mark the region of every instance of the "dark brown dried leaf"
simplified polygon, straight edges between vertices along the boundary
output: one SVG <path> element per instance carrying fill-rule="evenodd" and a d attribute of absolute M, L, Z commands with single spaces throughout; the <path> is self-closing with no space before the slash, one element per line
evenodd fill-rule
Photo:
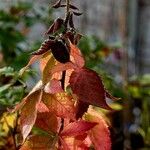
<path fill-rule="evenodd" d="M 74 28 L 73 15 L 73 13 L 71 13 L 69 19 L 69 26 L 72 28 Z"/>
<path fill-rule="evenodd" d="M 79 8 L 71 4 L 69 6 L 70 8 L 75 10 L 79 10 Z"/>
<path fill-rule="evenodd" d="M 41 55 L 48 51 L 49 49 L 50 51 L 51 46 L 54 42 L 54 40 L 48 39 L 44 41 L 41 46 L 38 50 L 30 54 L 35 55 Z"/>
<path fill-rule="evenodd" d="M 59 0 L 54 4 L 53 3 L 52 8 L 59 8 L 61 5 L 61 1 L 63 0 Z"/>
<path fill-rule="evenodd" d="M 74 44 L 77 45 L 79 41 L 82 37 L 83 36 L 79 33 L 77 33 L 74 40 Z"/>
<path fill-rule="evenodd" d="M 53 32 L 54 33 L 59 30 L 62 26 L 64 22 L 65 21 L 61 18 L 57 18 L 54 23 L 54 27 Z"/>
<path fill-rule="evenodd" d="M 55 23 L 53 23 L 49 28 L 46 33 L 46 34 L 50 34 L 53 33 Z"/>
<path fill-rule="evenodd" d="M 59 41 L 61 40 L 57 41 L 53 44 L 51 48 L 53 56 L 54 56 L 56 60 L 62 63 L 64 63 L 69 62 L 70 58 L 69 50 L 65 44 L 61 41 Z"/>
<path fill-rule="evenodd" d="M 78 12 L 73 12 L 73 14 L 77 16 L 80 16 L 84 13 Z"/>
<path fill-rule="evenodd" d="M 66 28 L 67 27 L 70 16 L 70 12 L 68 12 L 66 16 L 64 24 Z"/>

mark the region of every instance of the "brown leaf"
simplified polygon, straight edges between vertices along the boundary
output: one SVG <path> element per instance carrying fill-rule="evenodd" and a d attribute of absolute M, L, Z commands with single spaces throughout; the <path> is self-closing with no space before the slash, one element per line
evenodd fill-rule
<path fill-rule="evenodd" d="M 26 69 L 36 61 L 40 59 L 42 56 L 43 55 L 34 55 L 36 56 L 32 56 L 29 61 L 28 64 L 19 71 L 19 74 L 22 75 Z"/>
<path fill-rule="evenodd" d="M 59 0 L 54 4 L 53 3 L 52 8 L 59 8 L 61 5 L 61 1 L 63 0 Z"/>
<path fill-rule="evenodd" d="M 73 14 L 77 16 L 80 16 L 84 13 L 78 12 L 73 12 Z"/>
<path fill-rule="evenodd" d="M 69 6 L 70 8 L 75 10 L 79 10 L 79 8 L 78 8 L 74 5 L 70 4 Z"/>
<path fill-rule="evenodd" d="M 52 150 L 52 149 L 54 150 L 56 148 L 55 145 L 54 140 L 53 138 L 49 136 L 37 135 L 32 135 L 34 136 L 30 136 L 27 140 L 22 146 L 20 149 L 21 150 Z"/>
<path fill-rule="evenodd" d="M 42 90 L 40 90 L 33 92 L 33 93 L 26 97 L 26 102 L 21 110 L 20 119 L 20 126 L 23 137 L 23 141 L 24 141 L 30 132 L 35 122 L 37 115 L 37 106 L 39 102 L 40 102 L 42 98 L 42 93 L 44 93 L 40 91 Z"/>
<path fill-rule="evenodd" d="M 30 53 L 33 55 L 41 55 L 45 53 L 49 50 L 50 50 L 52 44 L 53 45 L 54 44 L 54 40 L 50 39 L 45 40 L 41 45 L 40 47 L 37 51 Z"/>
<path fill-rule="evenodd" d="M 73 18 L 73 14 L 71 12 L 69 19 L 69 24 L 71 28 L 74 28 Z"/>
<path fill-rule="evenodd" d="M 36 123 L 35 121 L 35 126 L 51 134 L 54 133 L 56 133 L 57 132 L 59 128 L 58 124 L 58 120 L 55 114 L 50 112 L 41 112 L 43 113 L 38 113 L 37 116 Z"/>
<path fill-rule="evenodd" d="M 95 71 L 89 69 L 83 68 L 76 70 L 71 74 L 70 81 L 70 85 L 72 90 L 74 94 L 76 94 L 80 102 L 81 101 L 88 103 L 92 105 L 98 106 L 106 109 L 110 109 L 106 102 L 105 90 L 101 79 Z"/>

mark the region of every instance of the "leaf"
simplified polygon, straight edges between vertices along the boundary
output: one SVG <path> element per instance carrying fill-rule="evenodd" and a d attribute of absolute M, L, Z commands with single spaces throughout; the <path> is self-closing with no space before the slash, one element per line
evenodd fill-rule
<path fill-rule="evenodd" d="M 54 73 L 59 72 L 65 71 L 69 69 L 75 69 L 76 67 L 73 63 L 69 62 L 68 62 L 64 64 L 60 63 L 58 63 L 51 71 L 52 76 Z"/>
<path fill-rule="evenodd" d="M 23 141 L 24 141 L 30 132 L 35 122 L 37 115 L 37 106 L 40 101 L 41 101 L 43 91 L 42 93 L 41 90 L 39 90 L 34 92 L 33 93 L 26 97 L 26 100 L 24 105 L 22 109 L 21 108 L 20 121 L 20 126 L 23 137 Z"/>
<path fill-rule="evenodd" d="M 50 51 L 46 52 L 48 53 L 43 54 L 42 58 L 41 58 L 39 63 L 40 67 L 40 71 L 43 72 L 43 69 L 44 71 L 46 64 L 47 66 L 47 63 L 50 59 L 52 56 Z"/>
<path fill-rule="evenodd" d="M 55 41 L 55 43 L 51 46 L 51 50 L 53 55 L 56 60 L 62 63 L 65 63 L 70 61 L 70 57 L 69 50 L 65 43 L 61 40 L 59 40 Z"/>
<path fill-rule="evenodd" d="M 22 146 L 20 149 L 21 150 L 49 150 L 53 149 L 53 150 L 55 149 L 55 145 L 54 140 L 52 137 L 48 136 L 38 135 L 33 135 L 35 136 L 30 136 L 27 140 Z"/>
<path fill-rule="evenodd" d="M 76 119 L 81 118 L 82 118 L 83 114 L 88 110 L 89 104 L 85 102 L 81 101 L 79 101 L 77 102 L 76 113 Z"/>
<path fill-rule="evenodd" d="M 69 96 L 65 93 L 64 92 L 51 95 L 53 94 L 44 93 L 43 96 L 43 103 L 48 107 L 50 112 L 52 112 L 56 114 L 56 116 L 66 118 L 74 119 L 74 111 L 75 113 L 74 103 L 71 96 Z"/>
<path fill-rule="evenodd" d="M 49 60 L 47 62 L 44 69 L 43 68 L 42 77 L 43 84 L 45 84 L 49 82 L 51 78 L 52 77 L 50 73 L 52 68 L 54 67 L 56 62 L 53 56 L 51 56 Z"/>
<path fill-rule="evenodd" d="M 97 125 L 89 131 L 88 130 L 88 134 L 92 142 L 93 143 L 96 150 L 111 150 L 111 144 L 110 133 L 108 127 L 108 126 L 103 118 L 100 113 L 99 113 L 92 109 L 89 109 L 87 114 L 85 116 L 85 120 L 93 122 L 97 122 Z"/>
<path fill-rule="evenodd" d="M 63 0 L 59 0 L 54 4 L 53 3 L 52 8 L 59 8 L 61 4 L 61 1 Z"/>
<path fill-rule="evenodd" d="M 19 72 L 20 76 L 23 74 L 26 69 L 36 61 L 40 59 L 42 56 L 43 55 L 35 55 L 31 57 L 27 65 L 20 70 Z"/>
<path fill-rule="evenodd" d="M 65 127 L 64 128 L 60 135 L 63 136 L 75 136 L 80 135 L 86 132 L 94 127 L 97 123 L 91 122 L 81 120 L 79 121 L 73 122 L 69 124 Z"/>
<path fill-rule="evenodd" d="M 110 108 L 107 104 L 105 98 L 106 100 L 105 94 L 105 90 L 101 79 L 95 71 L 85 68 L 75 70 L 71 75 L 70 80 L 70 86 L 74 94 L 76 94 L 79 99 L 79 101 L 82 101 L 88 103 L 92 105 L 98 106 L 106 109 L 110 109 Z"/>
<path fill-rule="evenodd" d="M 45 92 L 51 94 L 53 94 L 63 92 L 63 90 L 61 86 L 61 82 L 55 79 L 53 79 L 48 83 L 47 83 L 44 89 Z"/>
<path fill-rule="evenodd" d="M 50 50 L 52 43 L 53 45 L 55 41 L 51 39 L 46 39 L 41 45 L 39 49 L 38 50 L 31 53 L 33 55 L 40 55 L 44 54 L 49 50 Z"/>
<path fill-rule="evenodd" d="M 58 127 L 58 120 L 55 114 L 50 112 L 41 112 L 43 113 L 38 113 L 37 116 L 36 123 L 35 121 L 35 126 L 42 129 L 47 132 L 51 134 L 52 132 L 56 133 L 58 129 L 59 125 Z"/>
<path fill-rule="evenodd" d="M 118 98 L 113 96 L 107 91 L 106 92 L 106 97 L 111 99 L 112 100 L 116 101 L 121 99 L 122 98 Z"/>
<path fill-rule="evenodd" d="M 85 65 L 85 61 L 78 47 L 77 47 L 70 42 L 70 54 L 73 58 L 73 60 L 72 60 L 77 66 L 81 68 Z"/>

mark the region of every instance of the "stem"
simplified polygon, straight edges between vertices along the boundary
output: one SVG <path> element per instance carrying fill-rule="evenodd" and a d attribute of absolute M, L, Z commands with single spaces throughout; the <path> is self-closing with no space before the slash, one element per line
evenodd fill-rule
<path fill-rule="evenodd" d="M 69 12 L 70 4 L 70 0 L 66 0 L 66 14 L 70 13 Z"/>

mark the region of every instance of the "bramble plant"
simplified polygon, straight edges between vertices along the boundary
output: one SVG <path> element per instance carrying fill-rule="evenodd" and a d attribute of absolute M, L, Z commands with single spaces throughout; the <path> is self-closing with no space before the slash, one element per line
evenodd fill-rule
<path fill-rule="evenodd" d="M 78 8 L 70 3 L 70 0 L 66 0 L 65 5 L 59 0 L 52 7 L 57 9 L 62 7 L 66 8 L 66 13 L 65 18 L 57 18 L 47 31 L 48 39 L 44 41 L 39 49 L 31 54 L 33 55 L 28 63 L 20 72 L 21 76 L 29 66 L 36 61 L 39 60 L 40 64 L 39 65 L 40 71 L 42 75 L 41 79 L 27 96 L 20 103 L 16 105 L 12 112 L 19 111 L 20 115 L 18 123 L 22 134 L 22 142 L 15 146 L 17 150 L 20 146 L 20 150 L 53 150 L 58 149 L 69 150 L 84 150 L 88 149 L 105 150 L 111 150 L 111 143 L 110 134 L 107 123 L 104 119 L 102 114 L 94 109 L 95 106 L 110 110 L 112 109 L 106 104 L 106 97 L 116 101 L 117 98 L 113 97 L 104 87 L 100 76 L 94 71 L 85 67 L 85 61 L 78 47 L 76 46 L 82 36 L 75 28 L 74 25 L 73 17 L 81 15 Z M 33 126 L 39 128 L 40 132 L 35 134 L 31 133 Z"/>

